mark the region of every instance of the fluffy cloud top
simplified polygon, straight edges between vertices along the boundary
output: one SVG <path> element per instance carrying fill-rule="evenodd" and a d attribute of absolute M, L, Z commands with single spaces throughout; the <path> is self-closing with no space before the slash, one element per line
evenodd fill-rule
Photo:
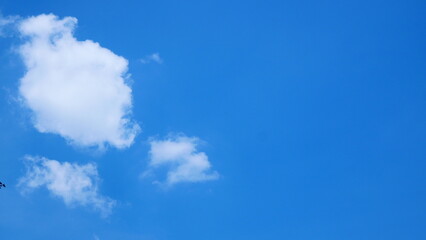
<path fill-rule="evenodd" d="M 19 186 L 22 187 L 22 191 L 25 192 L 44 186 L 54 195 L 62 199 L 67 206 L 71 206 L 80 205 L 92 207 L 100 212 L 104 216 L 108 216 L 115 204 L 115 201 L 100 195 L 98 191 L 99 178 L 98 175 L 96 165 L 92 164 L 87 164 L 83 165 L 73 164 L 67 162 L 61 163 L 55 160 L 50 160 L 46 158 L 26 156 L 25 160 L 26 160 L 27 171 L 26 175 L 19 180 Z"/>
<path fill-rule="evenodd" d="M 167 166 L 168 170 L 166 182 L 167 185 L 172 185 L 181 182 L 198 182 L 217 179 L 220 175 L 216 172 L 211 170 L 211 165 L 206 154 L 203 152 L 197 152 L 197 146 L 200 139 L 193 137 L 192 138 L 181 136 L 176 137 L 171 137 L 164 140 L 154 140 L 150 141 L 150 162 L 149 164 L 151 169 L 163 166 Z"/>
<path fill-rule="evenodd" d="M 20 81 L 19 91 L 25 103 L 32 111 L 35 128 L 40 132 L 59 134 L 74 144 L 82 146 L 97 146 L 102 147 L 107 144 L 120 148 L 128 147 L 133 143 L 134 139 L 140 128 L 129 117 L 132 105 L 131 88 L 125 83 L 128 61 L 122 57 L 116 55 L 111 51 L 90 40 L 78 41 L 73 35 L 73 31 L 77 23 L 77 19 L 72 17 L 59 18 L 53 14 L 42 15 L 24 19 L 19 25 L 19 31 L 26 41 L 18 50 L 28 71 Z"/>

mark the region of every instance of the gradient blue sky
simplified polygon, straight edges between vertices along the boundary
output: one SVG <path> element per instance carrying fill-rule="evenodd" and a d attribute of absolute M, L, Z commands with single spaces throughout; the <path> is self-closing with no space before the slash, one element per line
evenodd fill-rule
<path fill-rule="evenodd" d="M 133 117 L 142 129 L 131 147 L 120 150 L 112 147 L 103 153 L 71 146 L 59 135 L 40 133 L 33 127 L 29 111 L 17 102 L 19 79 L 25 74 L 25 67 L 14 49 L 23 41 L 16 36 L 0 38 L 0 180 L 9 185 L 0 191 L 0 239 L 11 240 L 37 239 L 210 240 L 275 240 L 426 239 L 426 17 L 426 1 L 420 1 L 106 1 L 10 1 L 0 0 L 0 10 L 3 16 L 19 15 L 23 18 L 44 13 L 52 13 L 60 17 L 73 16 L 79 20 L 75 35 L 80 40 L 91 39 L 128 60 L 133 92 Z M 16 185 L 25 172 L 23 157 L 28 154 L 82 164 L 96 162 L 101 180 L 99 192 L 118 202 L 110 217 L 103 218 L 89 207 L 68 207 L 44 188 L 23 196 Z M 213 169 L 221 174 L 218 180 L 193 183 L 180 183 L 166 190 L 139 175 L 146 170 L 149 160 L 149 140 L 152 136 L 162 138 L 171 132 L 195 136 L 203 140 L 198 150 L 207 153 Z M 158 52 L 164 62 L 141 63 L 141 59 Z"/>

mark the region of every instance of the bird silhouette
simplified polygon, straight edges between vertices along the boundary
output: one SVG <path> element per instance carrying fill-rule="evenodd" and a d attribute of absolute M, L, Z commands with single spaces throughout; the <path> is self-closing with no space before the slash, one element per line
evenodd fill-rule
<path fill-rule="evenodd" d="M 2 187 L 6 187 L 6 185 L 4 183 L 0 182 L 0 190 Z"/>

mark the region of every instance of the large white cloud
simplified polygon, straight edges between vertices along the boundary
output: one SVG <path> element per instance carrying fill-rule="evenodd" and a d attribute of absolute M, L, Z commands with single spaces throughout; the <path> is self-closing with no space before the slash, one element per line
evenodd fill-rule
<path fill-rule="evenodd" d="M 169 137 L 164 140 L 150 140 L 150 160 L 149 165 L 151 171 L 159 167 L 164 166 L 168 168 L 167 177 L 165 181 L 166 185 L 172 185 L 181 182 L 198 182 L 218 179 L 219 175 L 216 171 L 212 171 L 210 162 L 208 160 L 208 156 L 203 152 L 198 152 L 197 147 L 200 141 L 195 137 L 176 136 L 172 137 Z"/>
<path fill-rule="evenodd" d="M 110 214 L 112 209 L 116 202 L 107 197 L 100 195 L 98 191 L 99 179 L 96 165 L 91 163 L 83 165 L 74 164 L 66 162 L 62 163 L 42 157 L 25 156 L 25 161 L 27 168 L 26 175 L 19 180 L 19 185 L 24 193 L 40 187 L 46 187 L 53 195 L 62 199 L 67 206 L 72 206 L 79 205 L 91 207 L 100 212 L 102 216 L 106 217 Z"/>
<path fill-rule="evenodd" d="M 74 144 L 82 146 L 97 146 L 102 147 L 107 144 L 120 148 L 131 146 L 140 127 L 130 119 L 132 103 L 131 89 L 126 83 L 127 69 L 128 63 L 126 59 L 116 55 L 111 51 L 90 40 L 78 41 L 73 35 L 73 31 L 77 23 L 77 19 L 72 17 L 59 18 L 53 14 L 46 15 L 44 14 L 22 20 L 19 25 L 19 31 L 25 40 L 24 44 L 18 49 L 27 69 L 26 74 L 21 78 L 19 90 L 25 104 L 32 110 L 34 125 L 37 130 L 44 133 L 52 133 L 59 134 Z"/>

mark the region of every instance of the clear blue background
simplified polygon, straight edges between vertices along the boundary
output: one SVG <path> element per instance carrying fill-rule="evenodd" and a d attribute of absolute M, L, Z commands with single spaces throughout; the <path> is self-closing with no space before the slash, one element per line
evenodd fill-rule
<path fill-rule="evenodd" d="M 17 93 L 18 79 L 25 73 L 22 63 L 10 49 L 20 43 L 16 38 L 0 38 L 0 179 L 10 186 L 0 190 L 0 239 L 10 240 L 45 239 L 94 239 L 94 234 L 101 239 L 192 240 L 274 240 L 426 239 L 426 1 L 363 0 L 351 1 L 242 1 L 233 0 L 193 1 L 48 1 L 0 0 L 0 9 L 4 15 L 19 15 L 24 17 L 44 13 L 76 17 L 80 21 L 75 34 L 79 40 L 91 39 L 129 60 L 133 80 L 134 116 L 144 129 L 132 147 L 123 151 L 111 149 L 101 156 L 69 146 L 58 136 L 38 133 L 32 126 L 28 115 L 13 98 Z M 14 185 L 24 173 L 22 158 L 26 154 L 39 155 L 58 160 L 84 163 L 96 160 L 102 180 L 101 192 L 121 203 L 106 221 L 90 209 L 78 207 L 69 210 L 61 200 L 50 197 L 46 190 L 39 190 L 26 197 L 21 196 Z M 204 139 L 206 143 L 201 149 L 207 153 L 213 166 L 223 177 L 217 181 L 194 184 L 181 184 L 168 191 L 163 191 L 149 181 L 137 178 L 147 165 L 148 136 L 163 136 L 169 132 L 181 132 Z M 141 64 L 138 59 L 158 51 L 164 60 L 163 64 Z"/>

